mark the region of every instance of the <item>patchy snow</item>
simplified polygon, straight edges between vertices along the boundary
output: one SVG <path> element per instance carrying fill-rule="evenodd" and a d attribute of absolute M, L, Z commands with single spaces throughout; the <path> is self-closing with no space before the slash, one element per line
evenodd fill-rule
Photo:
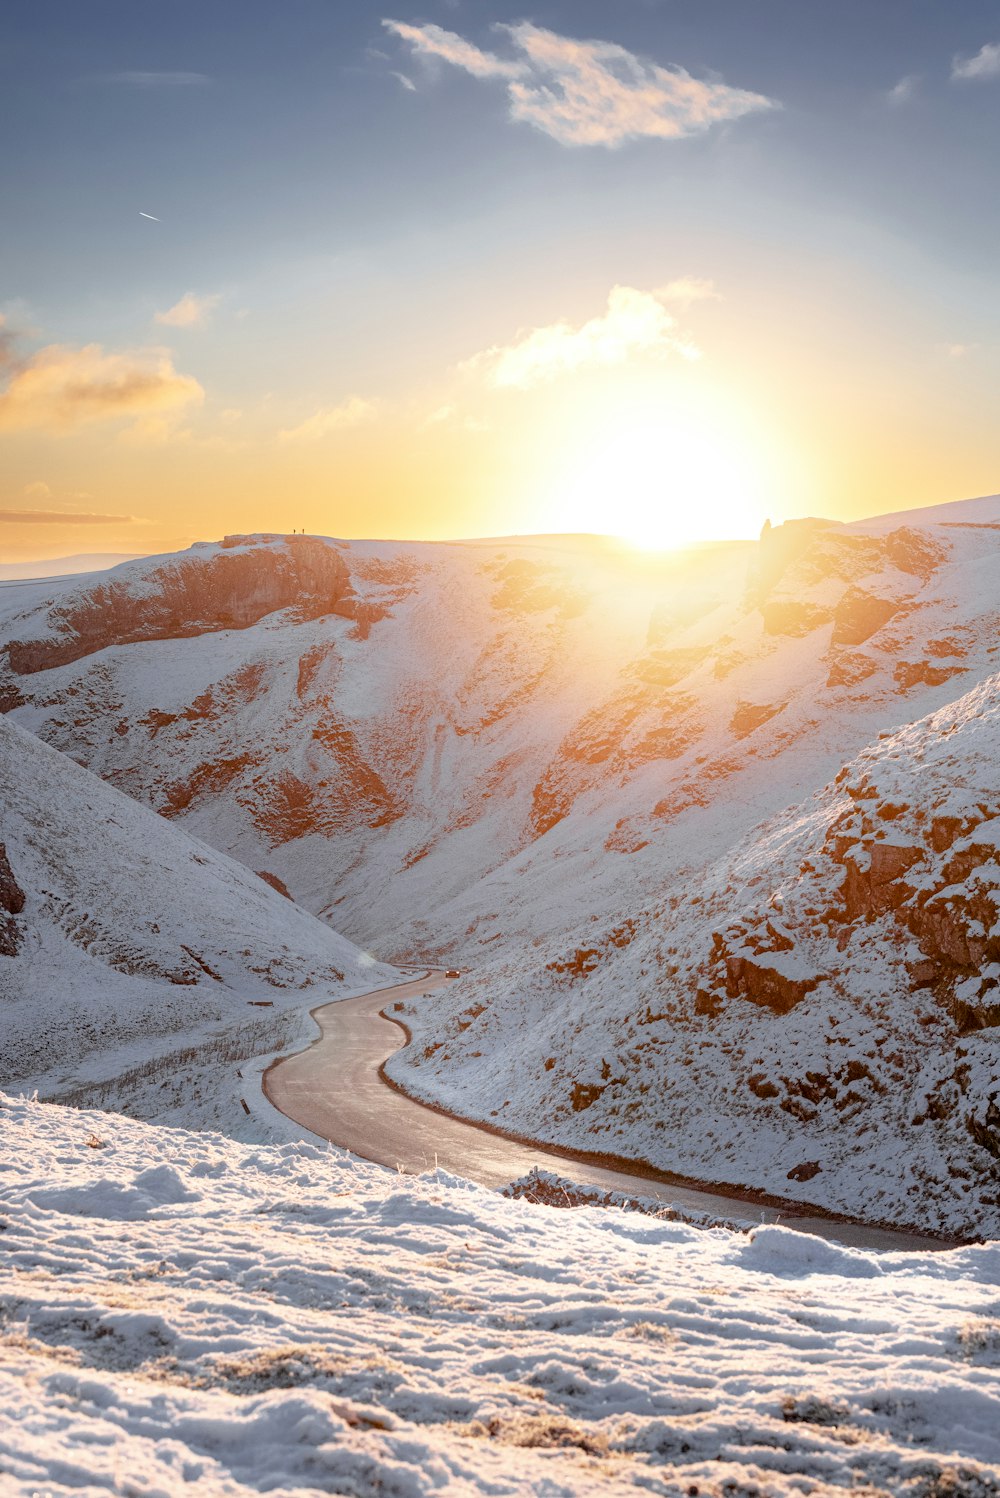
<path fill-rule="evenodd" d="M 746 1235 L 591 1207 L 566 1212 L 509 1200 L 444 1175 L 406 1179 L 307 1143 L 260 1147 L 6 1098 L 0 1100 L 0 1489 L 12 1498 L 292 1495 L 573 1494 L 831 1495 L 848 1491 L 908 1498 L 995 1498 L 1000 1488 L 1000 1244 L 936 1254 L 871 1255 L 768 1226 Z"/>

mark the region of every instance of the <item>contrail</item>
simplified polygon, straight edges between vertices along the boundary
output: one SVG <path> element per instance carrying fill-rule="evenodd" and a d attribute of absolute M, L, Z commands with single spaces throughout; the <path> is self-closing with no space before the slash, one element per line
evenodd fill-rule
<path fill-rule="evenodd" d="M 139 216 L 157 222 L 161 222 L 161 220 L 152 215 L 139 210 Z"/>

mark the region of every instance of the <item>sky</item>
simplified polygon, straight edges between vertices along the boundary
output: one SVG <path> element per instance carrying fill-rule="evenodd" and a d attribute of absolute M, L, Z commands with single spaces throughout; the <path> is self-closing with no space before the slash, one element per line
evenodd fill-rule
<path fill-rule="evenodd" d="M 1000 135 L 1000 5 L 979 0 L 839 0 L 836 6 L 789 0 L 549 0 L 532 8 L 477 0 L 398 0 L 172 1 L 7 0 L 0 52 L 0 562 L 82 553 L 165 551 L 237 531 L 300 529 L 343 536 L 439 538 L 560 531 L 622 533 L 651 546 L 756 534 L 762 523 L 815 513 L 843 520 L 1000 490 L 1000 349 L 998 139 Z"/>

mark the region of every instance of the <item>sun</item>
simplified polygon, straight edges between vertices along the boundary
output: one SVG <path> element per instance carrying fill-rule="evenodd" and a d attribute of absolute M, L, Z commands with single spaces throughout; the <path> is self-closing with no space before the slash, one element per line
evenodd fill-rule
<path fill-rule="evenodd" d="M 652 550 L 673 549 L 700 541 L 756 537 L 766 516 L 759 478 L 750 454 L 734 442 L 690 423 L 672 423 L 645 415 L 619 420 L 613 431 L 599 431 L 585 438 L 555 483 L 552 501 L 553 529 L 617 535 L 642 548 Z"/>

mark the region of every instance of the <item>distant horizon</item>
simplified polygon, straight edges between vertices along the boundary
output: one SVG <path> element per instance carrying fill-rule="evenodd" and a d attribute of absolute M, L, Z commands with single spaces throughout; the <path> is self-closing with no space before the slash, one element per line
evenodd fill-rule
<path fill-rule="evenodd" d="M 644 547 L 631 538 L 608 531 L 523 531 L 518 533 L 444 536 L 440 537 L 355 535 L 317 530 L 304 532 L 308 536 L 354 543 L 375 542 L 405 545 L 523 544 L 546 542 L 600 542 L 652 556 L 699 548 L 756 543 L 760 534 L 694 538 L 672 545 Z M 53 557 L 39 557 L 0 562 L 0 582 L 43 580 L 48 577 L 79 575 L 107 569 L 125 562 L 182 552 L 196 546 L 218 544 L 224 537 L 195 537 L 173 548 L 142 551 L 72 553 Z M 834 526 L 858 524 L 954 505 L 973 504 L 1000 497 L 1000 491 L 874 512 L 848 521 L 820 515 L 798 515 L 770 521 L 773 530 L 785 524 L 812 523 Z M 263 526 L 254 530 L 233 529 L 225 535 L 291 536 L 297 531 Z M 70 569 L 69 563 L 87 563 Z"/>

